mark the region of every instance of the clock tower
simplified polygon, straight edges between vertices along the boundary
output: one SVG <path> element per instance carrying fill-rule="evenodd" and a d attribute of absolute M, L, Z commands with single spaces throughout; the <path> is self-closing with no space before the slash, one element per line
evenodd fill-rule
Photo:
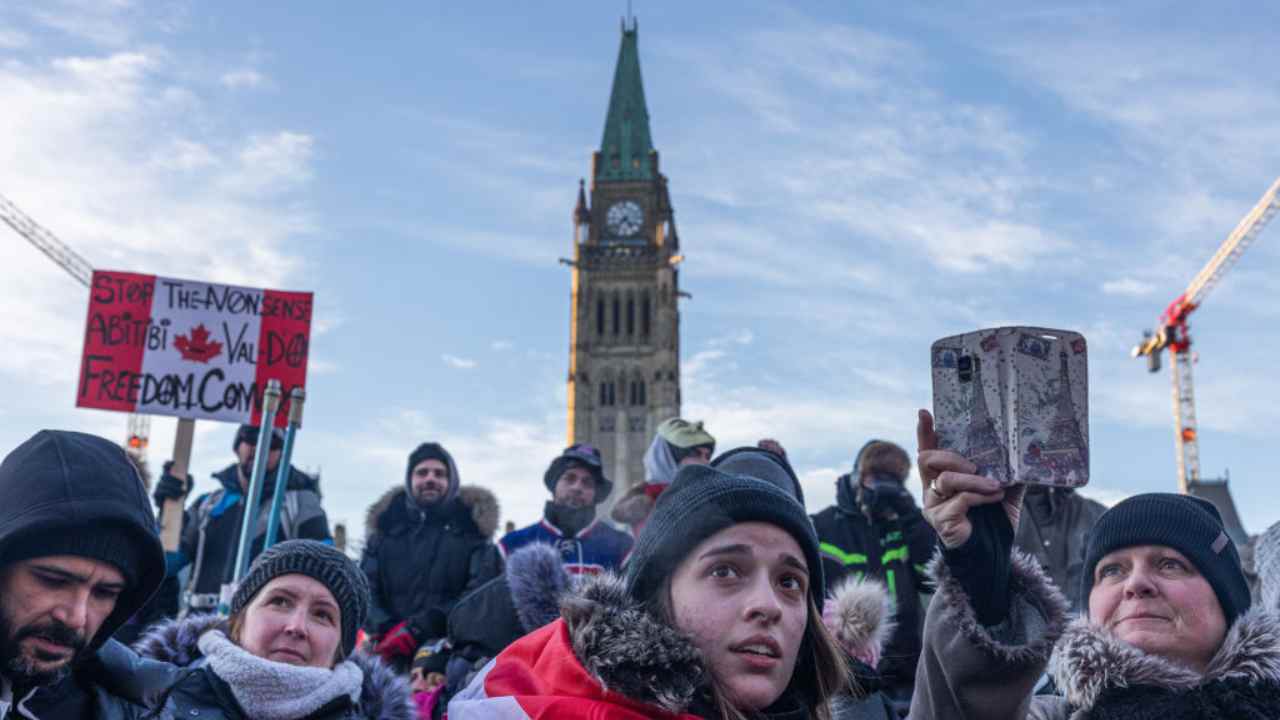
<path fill-rule="evenodd" d="M 652 143 L 638 55 L 636 21 L 625 22 L 601 144 L 593 156 L 590 188 L 581 181 L 574 213 L 570 351 L 568 382 L 568 431 L 570 443 L 588 442 L 602 451 L 606 475 L 616 483 L 612 497 L 601 508 L 601 516 L 629 488 L 644 481 L 643 456 L 661 421 L 680 415 L 678 274 L 679 244 L 666 178 L 659 170 L 659 155 Z"/>

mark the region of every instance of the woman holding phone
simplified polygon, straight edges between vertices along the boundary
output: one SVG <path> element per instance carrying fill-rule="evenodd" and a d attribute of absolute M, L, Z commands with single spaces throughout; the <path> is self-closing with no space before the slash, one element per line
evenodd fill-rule
<path fill-rule="evenodd" d="M 925 516 L 938 533 L 944 550 L 932 565 L 938 588 L 925 621 L 924 643 L 910 717 L 1009 719 L 1156 718 L 1280 718 L 1280 621 L 1261 609 L 1253 609 L 1237 551 L 1212 504 L 1189 496 L 1154 493 L 1133 496 L 1106 511 L 1089 540 L 1081 596 L 1084 616 L 1070 621 L 1065 599 L 1035 562 L 1012 547 L 1024 486 L 1005 487 L 975 473 L 975 466 L 957 453 L 939 449 L 931 415 L 922 409 L 917 427 Z M 1056 684 L 1058 695 L 1033 695 L 1034 688 L 1047 668 Z"/>

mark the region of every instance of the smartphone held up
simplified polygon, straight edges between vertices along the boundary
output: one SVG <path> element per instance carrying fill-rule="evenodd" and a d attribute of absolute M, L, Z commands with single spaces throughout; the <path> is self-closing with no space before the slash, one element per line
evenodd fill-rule
<path fill-rule="evenodd" d="M 931 347 L 934 422 L 940 447 L 957 452 L 978 466 L 978 473 L 1006 484 L 1022 483 L 1072 487 L 1085 486 L 1089 477 L 1087 345 L 1084 337 L 1076 332 L 1033 327 L 999 327 L 939 339 Z"/>

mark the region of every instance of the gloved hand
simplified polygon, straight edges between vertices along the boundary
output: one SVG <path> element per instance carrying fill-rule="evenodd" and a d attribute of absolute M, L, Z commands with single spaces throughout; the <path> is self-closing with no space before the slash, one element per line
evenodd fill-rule
<path fill-rule="evenodd" d="M 390 664 L 396 657 L 411 657 L 417 648 L 419 644 L 410 627 L 408 621 L 402 621 L 386 633 L 374 648 L 374 652 Z"/>
<path fill-rule="evenodd" d="M 171 474 L 172 460 L 163 464 L 163 472 L 153 492 L 153 498 L 158 506 L 162 507 L 166 500 L 184 498 L 190 491 L 192 487 L 192 482 L 189 475 L 182 478 L 177 477 Z"/>
<path fill-rule="evenodd" d="M 870 486 L 858 484 L 858 502 L 864 514 L 873 520 L 885 518 L 892 514 L 904 515 L 914 509 L 914 501 L 901 482 L 892 477 L 872 477 Z"/>
<path fill-rule="evenodd" d="M 899 517 L 903 517 L 919 511 L 911 494 L 904 486 L 899 485 L 896 492 L 892 494 L 889 501 L 890 507 Z"/>

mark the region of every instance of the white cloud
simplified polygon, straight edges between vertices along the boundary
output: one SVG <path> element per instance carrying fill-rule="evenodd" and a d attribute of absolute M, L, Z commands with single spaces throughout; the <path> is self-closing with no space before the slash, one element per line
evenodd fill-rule
<path fill-rule="evenodd" d="M 176 82 L 175 56 L 161 48 L 0 62 L 0 97 L 5 97 L 5 112 L 0 113 L 0 138 L 21 138 L 21 142 L 0 142 L 0 190 L 22 210 L 96 266 L 256 286 L 281 287 L 302 264 L 295 252 L 297 238 L 312 231 L 312 215 L 300 193 L 310 178 L 311 137 L 294 131 L 265 131 L 246 136 L 211 131 L 221 125 L 198 93 Z M 23 407 L 39 409 L 41 423 L 123 437 L 124 418 L 122 414 L 76 410 L 70 405 L 78 367 L 87 292 L 51 261 L 0 225 L 0 241 L 6 249 L 0 268 L 0 315 L 11 320 L 0 327 L 0 382 L 24 388 Z M 36 411 L 0 424 L 3 446 L 12 447 L 25 438 Z M 152 457 L 161 457 L 172 441 L 157 437 Z"/>
<path fill-rule="evenodd" d="M 1129 277 L 1126 277 L 1114 280 L 1106 281 L 1100 286 L 1103 292 L 1110 295 L 1118 295 L 1132 297 L 1144 297 L 1153 293 L 1156 288 L 1154 284 Z"/>
<path fill-rule="evenodd" d="M 256 70 L 246 68 L 228 72 L 223 74 L 220 78 L 220 82 L 225 86 L 232 89 L 257 89 L 263 87 L 268 83 L 267 78 Z"/>
<path fill-rule="evenodd" d="M 512 342 L 504 340 L 494 340 L 490 346 L 493 351 L 500 352 L 511 350 L 514 347 Z"/>
<path fill-rule="evenodd" d="M 709 340 L 708 344 L 713 347 L 718 347 L 728 345 L 738 345 L 742 346 L 749 345 L 754 341 L 754 335 L 752 331 L 744 328 Z"/>
<path fill-rule="evenodd" d="M 452 368 L 468 370 L 477 367 L 477 363 L 475 360 L 464 358 L 449 354 L 442 354 L 441 358 L 444 363 Z"/>
<path fill-rule="evenodd" d="M 238 166 L 222 179 L 223 187 L 232 192 L 248 195 L 260 195 L 264 193 L 277 193 L 295 189 L 309 181 L 312 176 L 311 161 L 314 143 L 313 138 L 306 134 L 288 131 L 281 131 L 273 134 L 251 136 L 238 154 Z"/>
<path fill-rule="evenodd" d="M 700 270 L 778 285 L 858 286 L 882 293 L 896 275 L 893 265 L 923 260 L 943 272 L 973 274 L 998 268 L 1029 270 L 1073 249 L 1073 241 L 1042 221 L 1039 197 L 1046 181 L 1033 171 L 1027 157 L 1033 145 L 1004 107 L 971 103 L 941 94 L 929 80 L 932 60 L 921 49 L 895 37 L 855 27 L 797 21 L 776 29 L 728 39 L 728 46 L 676 46 L 666 49 L 676 65 L 692 68 L 706 92 L 726 98 L 734 112 L 746 110 L 744 130 L 734 134 L 700 133 L 695 146 L 668 148 L 669 155 L 715 156 L 716 163 L 696 162 L 683 169 L 680 186 L 715 204 L 682 225 L 699 244 L 690 259 Z"/>

